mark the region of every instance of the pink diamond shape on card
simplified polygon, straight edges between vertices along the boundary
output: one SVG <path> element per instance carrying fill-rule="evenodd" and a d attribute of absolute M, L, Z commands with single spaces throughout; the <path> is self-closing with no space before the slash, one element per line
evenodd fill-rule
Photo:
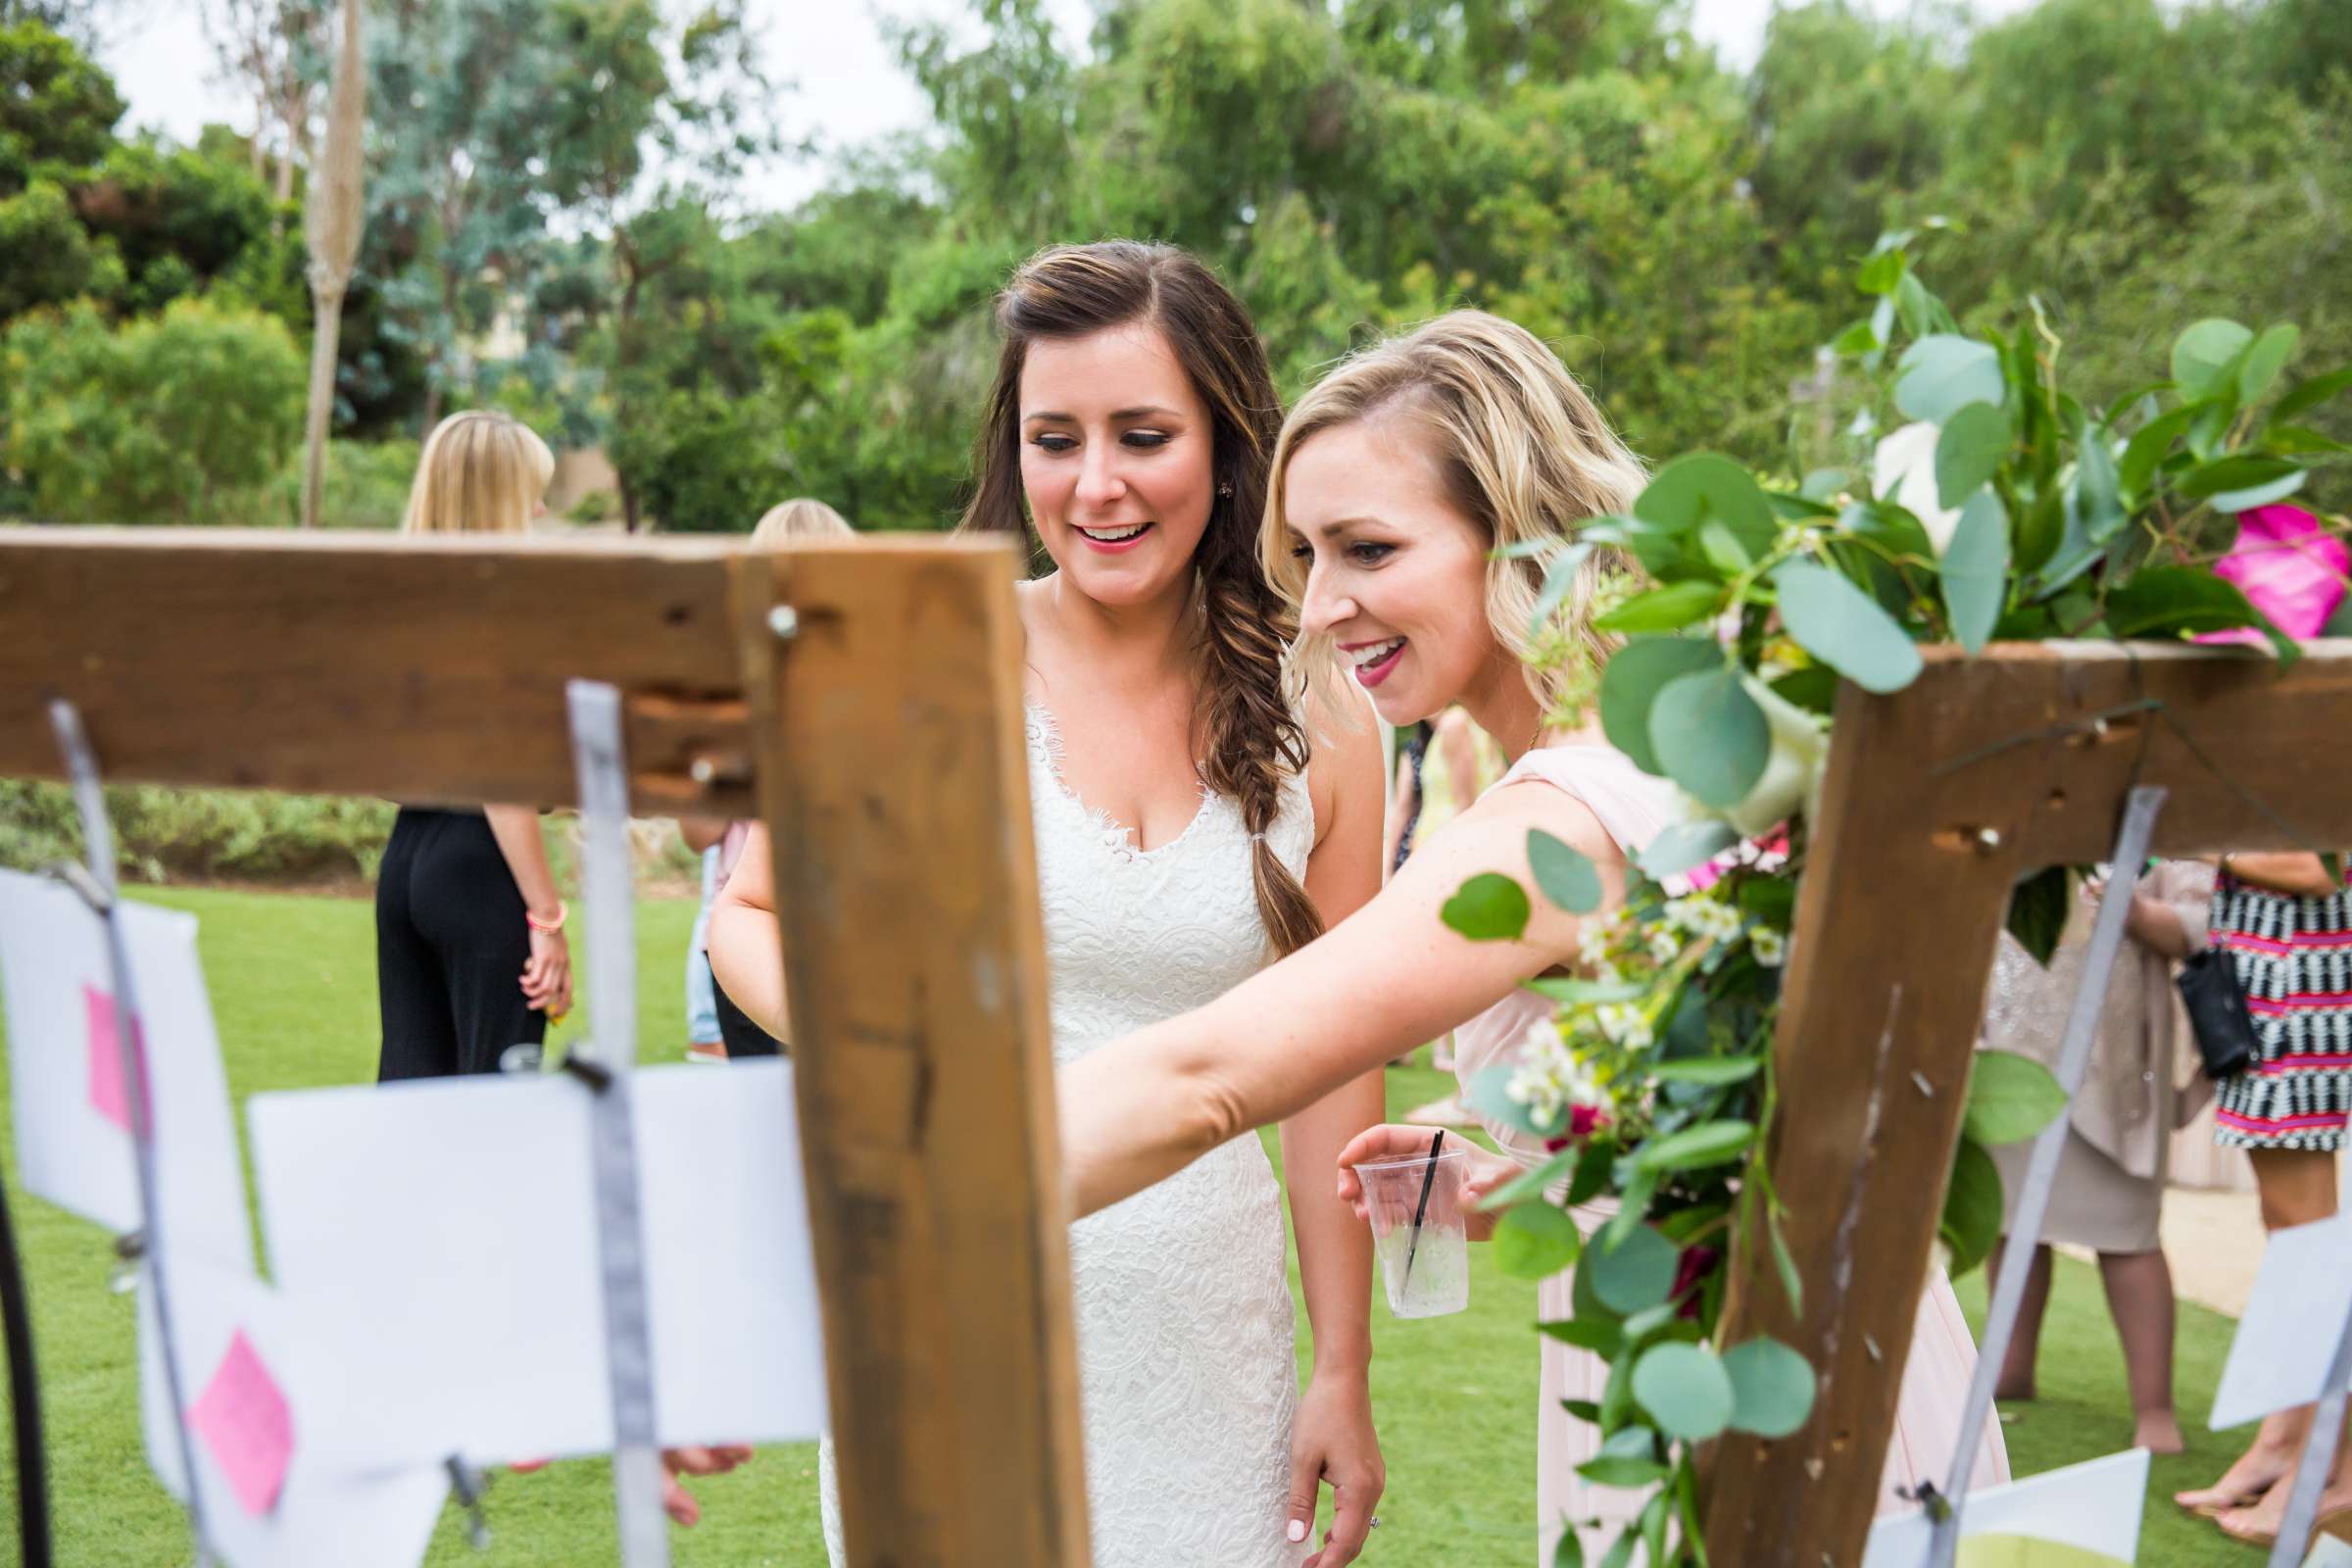
<path fill-rule="evenodd" d="M 113 996 L 85 983 L 83 989 L 87 1026 L 88 1093 L 90 1101 L 102 1116 L 127 1133 L 132 1130 L 132 1117 L 120 1046 L 119 1014 Z M 132 1054 L 137 1066 L 142 1096 L 152 1112 L 153 1102 L 142 1029 L 134 1022 L 132 1029 Z"/>
<path fill-rule="evenodd" d="M 290 1407 L 267 1367 L 241 1330 L 236 1333 L 212 1379 L 189 1412 L 190 1423 L 248 1512 L 260 1516 L 272 1509 L 280 1494 L 294 1447 Z"/>

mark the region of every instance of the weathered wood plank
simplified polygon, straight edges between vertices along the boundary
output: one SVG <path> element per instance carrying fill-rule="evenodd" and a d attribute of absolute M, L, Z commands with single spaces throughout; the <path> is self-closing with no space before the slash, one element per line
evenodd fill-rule
<path fill-rule="evenodd" d="M 834 1429 L 850 1559 L 863 1568 L 1081 1567 L 1089 1562 L 1063 1193 L 1058 1173 L 1040 915 L 1033 869 L 1012 552 L 1000 545 L 980 554 L 931 554 L 912 564 L 863 553 L 813 551 L 738 563 L 741 636 L 755 715 L 762 814 L 772 827 L 803 1135 L 823 1297 Z M 781 641 L 767 621 L 771 602 L 795 609 L 799 632 Z"/>
<path fill-rule="evenodd" d="M 1890 698 L 1844 688 L 1798 907 L 1776 1056 L 1781 1106 L 1772 1134 L 1776 1184 L 1789 1210 L 1787 1235 L 1804 1285 L 1804 1313 L 1791 1313 L 1763 1258 L 1738 1259 L 1728 1341 L 1761 1330 L 1790 1342 L 1820 1367 L 1819 1400 L 1809 1425 L 1778 1443 L 1728 1437 L 1716 1453 L 1706 1532 L 1713 1560 L 1756 1568 L 1846 1568 L 1857 1561 L 1880 1497 L 1881 1471 L 1963 1104 L 1992 950 L 2015 877 L 2046 863 L 2090 863 L 2109 853 L 2126 795 L 2135 781 L 2172 790 L 2156 838 L 2162 853 L 2352 844 L 2352 794 L 2342 783 L 2352 745 L 2352 643 L 2333 642 L 2283 672 L 2265 659 L 2162 646 L 2069 645 L 1997 648 L 1975 660 L 1936 649 L 1919 683 Z"/>
<path fill-rule="evenodd" d="M 575 676 L 612 682 L 634 698 L 735 699 L 734 721 L 646 726 L 632 719 L 632 762 L 643 780 L 688 777 L 698 750 L 747 751 L 726 564 L 740 545 L 710 540 L 562 539 L 75 528 L 0 528 L 0 775 L 54 776 L 59 768 L 42 708 L 53 693 L 77 703 L 109 779 L 375 795 L 421 803 L 570 803 L 574 794 L 564 710 L 564 682 Z M 702 808 L 722 815 L 749 811 L 748 774 L 694 793 Z M 690 803 L 641 787 L 633 791 L 641 810 L 676 811 Z"/>

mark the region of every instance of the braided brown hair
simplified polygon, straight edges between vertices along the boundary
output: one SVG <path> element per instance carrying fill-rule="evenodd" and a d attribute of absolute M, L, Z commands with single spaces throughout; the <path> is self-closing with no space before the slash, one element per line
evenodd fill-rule
<path fill-rule="evenodd" d="M 1200 582 L 1201 678 L 1194 700 L 1193 728 L 1203 782 L 1236 803 L 1252 839 L 1254 892 L 1260 915 L 1276 953 L 1289 954 L 1320 934 L 1321 920 L 1299 881 L 1282 864 L 1265 836 L 1278 816 L 1287 777 L 1303 774 L 1309 756 L 1307 737 L 1286 695 L 1284 650 L 1296 631 L 1296 619 L 1257 567 L 1256 537 L 1281 413 L 1261 340 L 1244 308 L 1199 259 L 1175 247 L 1114 240 L 1042 251 L 1019 267 L 996 303 L 1004 344 L 975 448 L 977 487 L 959 524 L 964 531 L 1028 532 L 1019 463 L 1019 389 L 1028 344 L 1041 338 L 1073 339 L 1144 319 L 1161 329 L 1212 420 L 1215 498 L 1195 561 Z"/>

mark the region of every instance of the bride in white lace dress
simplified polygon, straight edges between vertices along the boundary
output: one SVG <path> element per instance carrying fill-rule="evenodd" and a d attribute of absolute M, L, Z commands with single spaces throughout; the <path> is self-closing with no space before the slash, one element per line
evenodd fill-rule
<path fill-rule="evenodd" d="M 1057 570 L 1022 586 L 1032 803 L 1057 1062 L 1213 999 L 1358 906 L 1378 889 L 1382 793 L 1376 734 L 1366 721 L 1310 727 L 1282 697 L 1283 611 L 1254 561 L 1255 533 L 1279 412 L 1259 341 L 1237 302 L 1197 261 L 1175 250 L 1115 242 L 1045 253 L 1022 267 L 999 303 L 1006 347 L 979 444 L 980 482 L 965 527 L 1035 533 Z M 1071 1239 L 1094 1561 L 1102 1568 L 1340 1568 L 1355 1558 L 1384 1480 L 1367 1398 L 1369 1239 L 1335 1194 L 1329 1173 L 1340 1149 L 1384 1112 L 1377 1069 L 1286 1120 L 1281 1133 L 1315 1359 L 1307 1391 L 1299 1395 L 1279 1187 L 1256 1135 L 1235 1138 L 1171 1181 L 1076 1224 Z M 780 1025 L 784 1011 L 763 849 L 752 847 L 713 916 L 711 953 L 721 982 L 754 1018 Z M 1336 1489 L 1329 1542 L 1310 1542 L 1319 1483 Z M 827 1465 L 827 1548 L 843 1558 Z"/>

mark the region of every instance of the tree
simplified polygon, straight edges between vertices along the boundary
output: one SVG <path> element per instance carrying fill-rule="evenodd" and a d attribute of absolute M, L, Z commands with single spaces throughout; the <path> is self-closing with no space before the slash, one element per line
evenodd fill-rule
<path fill-rule="evenodd" d="M 268 164 L 274 162 L 274 194 L 280 206 L 292 200 L 295 170 L 311 163 L 314 112 L 325 74 L 330 11 L 324 0 L 206 0 L 203 20 L 227 80 L 251 95 L 255 108 L 255 130 L 250 144 L 254 172 L 262 177 Z"/>
<path fill-rule="evenodd" d="M 0 395 L 5 397 L 5 466 L 24 471 L 37 515 L 56 520 L 195 523 L 255 520 L 262 489 L 282 466 L 299 426 L 303 371 L 299 355 L 283 323 L 271 317 L 183 299 L 156 317 L 114 327 L 87 303 L 23 318 L 0 336 Z"/>
<path fill-rule="evenodd" d="M 364 211 L 362 134 L 365 119 L 365 81 L 362 65 L 360 0 L 344 0 L 330 98 L 324 163 L 311 182 L 305 215 L 315 329 L 305 439 L 305 472 L 300 523 L 306 528 L 318 526 L 324 478 L 327 427 L 333 400 L 341 308 L 361 237 Z"/>
<path fill-rule="evenodd" d="M 0 25 L 0 197 L 23 190 L 35 177 L 97 163 L 114 142 L 113 127 L 125 108 L 110 77 L 71 41 L 37 20 L 27 20 Z"/>

